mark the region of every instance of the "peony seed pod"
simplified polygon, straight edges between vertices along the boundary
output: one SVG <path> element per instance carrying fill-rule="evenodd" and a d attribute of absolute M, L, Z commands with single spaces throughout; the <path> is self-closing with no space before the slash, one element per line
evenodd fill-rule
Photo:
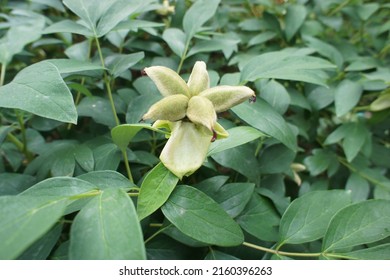
<path fill-rule="evenodd" d="M 166 97 L 172 95 L 181 94 L 185 95 L 189 97 L 190 95 L 189 89 L 187 85 L 183 79 L 174 71 L 169 68 L 162 66 L 153 66 L 151 67 L 144 68 L 145 73 L 150 77 L 162 95 Z"/>
<path fill-rule="evenodd" d="M 199 96 L 205 97 L 210 100 L 213 104 L 216 112 L 222 112 L 227 110 L 234 106 L 239 104 L 250 98 L 256 97 L 254 91 L 248 87 L 244 86 L 218 86 L 216 87 L 210 88 L 200 93 Z"/>
<path fill-rule="evenodd" d="M 178 94 L 180 95 L 173 95 L 166 97 L 152 105 L 146 114 L 142 118 L 144 121 L 149 119 L 153 121 L 160 120 L 177 121 L 182 119 L 185 117 L 189 99 L 184 95 Z"/>
<path fill-rule="evenodd" d="M 215 110 L 213 105 L 210 100 L 204 97 L 198 96 L 193 96 L 189 101 L 187 111 L 187 116 L 190 121 L 196 124 L 204 126 L 212 132 L 217 118 Z"/>
<path fill-rule="evenodd" d="M 194 66 L 188 81 L 187 84 L 189 88 L 191 96 L 193 96 L 197 95 L 201 92 L 209 88 L 210 84 L 209 77 L 206 67 L 206 64 L 202 61 L 197 61 Z"/>

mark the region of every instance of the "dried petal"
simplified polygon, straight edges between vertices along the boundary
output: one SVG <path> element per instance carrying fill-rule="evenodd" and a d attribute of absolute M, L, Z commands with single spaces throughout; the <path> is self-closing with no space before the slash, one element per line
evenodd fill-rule
<path fill-rule="evenodd" d="M 174 124 L 171 135 L 160 156 L 160 159 L 165 166 L 174 174 L 181 179 L 184 176 L 188 176 L 195 172 L 198 168 L 199 169 L 205 160 L 210 144 L 211 135 L 206 128 L 194 124 L 190 122 L 179 121 Z"/>
<path fill-rule="evenodd" d="M 179 94 L 183 94 L 189 97 L 190 95 L 189 89 L 187 85 L 183 79 L 174 71 L 169 68 L 162 66 L 154 66 L 145 68 L 143 69 L 146 73 L 153 81 L 162 95 L 167 96 Z"/>
<path fill-rule="evenodd" d="M 210 100 L 213 104 L 216 112 L 222 112 L 227 110 L 234 106 L 239 104 L 250 98 L 255 97 L 254 91 L 248 87 L 244 86 L 219 86 L 210 88 L 203 91 L 198 95 L 204 97 Z"/>
<path fill-rule="evenodd" d="M 216 122 L 217 117 L 215 112 L 214 107 L 210 100 L 204 97 L 198 96 L 194 96 L 188 101 L 187 116 L 190 121 L 196 124 L 205 126 L 207 128 L 211 131 L 213 131 L 213 128 Z"/>
<path fill-rule="evenodd" d="M 209 77 L 209 75 L 206 68 L 206 64 L 202 61 L 197 61 L 194 66 L 188 81 L 187 84 L 189 88 L 191 96 L 193 96 L 197 95 L 201 92 L 209 88 L 210 84 Z"/>
<path fill-rule="evenodd" d="M 189 99 L 184 95 L 172 95 L 167 97 L 166 97 L 152 105 L 149 109 L 147 113 L 142 117 L 143 121 L 149 119 L 153 121 L 160 120 L 177 121 L 182 119 L 185 117 Z"/>

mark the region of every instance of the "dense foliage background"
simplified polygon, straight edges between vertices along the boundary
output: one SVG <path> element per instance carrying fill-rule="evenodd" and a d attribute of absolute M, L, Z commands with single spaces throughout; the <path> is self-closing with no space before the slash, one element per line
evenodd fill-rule
<path fill-rule="evenodd" d="M 385 1 L 339 0 L 301 0 L 291 1 L 267 0 L 199 0 L 195 1 L 119 0 L 46 0 L 12 1 L 1 0 L 0 5 L 0 155 L 0 259 L 301 259 L 390 259 L 390 137 L 390 4 Z M 219 122 L 229 131 L 229 138 L 212 142 L 206 162 L 197 172 L 181 181 L 161 164 L 158 157 L 166 141 L 164 135 L 150 129 L 150 124 L 138 122 L 147 109 L 162 97 L 150 78 L 141 74 L 143 67 L 158 65 L 169 67 L 187 79 L 195 61 L 206 61 L 212 85 L 247 85 L 257 93 L 257 103 L 246 102 L 220 115 Z"/>

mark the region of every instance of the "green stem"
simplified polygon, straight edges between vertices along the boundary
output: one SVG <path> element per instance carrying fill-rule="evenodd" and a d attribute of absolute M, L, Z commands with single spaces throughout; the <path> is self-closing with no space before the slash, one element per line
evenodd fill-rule
<path fill-rule="evenodd" d="M 28 150 L 28 146 L 27 148 L 28 143 L 26 133 L 26 131 L 23 118 L 23 112 L 16 110 L 15 110 L 17 117 L 18 121 L 22 136 L 23 148 L 23 152 L 27 158 L 29 162 L 30 161 L 32 160 L 32 156 L 30 152 Z"/>
<path fill-rule="evenodd" d="M 6 69 L 6 65 L 7 67 L 6 63 L 5 63 L 1 65 L 0 80 L 0 86 L 3 86 L 4 84 Z"/>
<path fill-rule="evenodd" d="M 253 244 L 248 242 L 243 242 L 245 243 L 241 244 L 247 247 L 262 251 L 269 253 L 285 256 L 305 257 L 319 257 L 324 254 L 322 253 L 308 253 L 290 252 L 279 251 L 277 250 L 271 249 L 261 246 Z"/>
<path fill-rule="evenodd" d="M 91 55 L 92 47 L 92 39 L 90 38 L 88 38 L 88 46 L 87 59 L 89 60 Z M 81 92 L 79 91 L 77 91 L 76 96 L 75 102 L 74 102 L 76 106 L 78 105 L 81 99 Z M 85 77 L 82 77 L 81 80 L 80 84 L 83 86 L 85 83 Z M 73 124 L 71 123 L 69 123 L 67 129 L 70 130 Z"/>
<path fill-rule="evenodd" d="M 366 105 L 364 106 L 359 106 L 354 108 L 353 110 L 354 112 L 363 111 L 369 111 L 371 107 L 370 105 Z"/>
<path fill-rule="evenodd" d="M 19 151 L 23 152 L 24 148 L 24 146 L 22 142 L 10 132 L 7 135 L 7 140 L 14 144 L 17 148 Z"/>
<path fill-rule="evenodd" d="M 126 150 L 125 148 L 123 151 L 122 149 L 123 159 L 124 157 L 124 162 L 128 178 L 130 181 L 130 182 L 134 183 L 134 179 L 133 179 L 129 163 Z"/>
<path fill-rule="evenodd" d="M 104 73 L 104 81 L 107 91 L 111 107 L 114 117 L 116 125 L 120 125 L 119 119 L 118 119 L 114 101 L 113 98 L 112 92 L 111 91 L 110 80 L 105 70 Z M 99 40 L 96 36 L 95 39 L 99 56 L 101 63 L 103 68 L 105 68 L 105 65 L 103 56 L 100 45 Z"/>
<path fill-rule="evenodd" d="M 16 112 L 22 135 L 22 141 L 21 141 L 15 136 L 10 132 L 7 135 L 7 140 L 14 144 L 19 151 L 24 154 L 29 163 L 33 159 L 33 155 L 27 148 L 27 139 L 25 131 L 25 127 L 24 125 L 23 118 L 17 110 L 15 110 Z"/>
<path fill-rule="evenodd" d="M 184 51 L 181 57 L 181 59 L 178 67 L 176 72 L 179 73 L 180 73 L 181 69 L 187 54 L 190 42 L 191 41 L 190 38 L 189 38 L 186 43 Z"/>
<path fill-rule="evenodd" d="M 105 70 L 104 71 L 104 81 L 107 91 L 112 111 L 114 116 L 115 122 L 117 126 L 121 124 L 118 118 L 112 93 L 111 89 L 110 80 Z M 126 170 L 128 178 L 130 182 L 134 183 L 133 177 L 132 176 L 127 154 L 126 149 L 122 149 L 122 153 L 124 160 Z M 99 41 L 97 37 L 95 37 L 95 39 L 99 56 L 103 69 L 105 66 L 104 60 Z"/>
<path fill-rule="evenodd" d="M 70 200 L 76 200 L 89 197 L 93 197 L 101 193 L 103 191 L 99 190 L 91 190 L 91 191 L 84 193 L 76 195 L 69 197 Z"/>
<path fill-rule="evenodd" d="M 147 243 L 162 232 L 168 228 L 172 226 L 172 224 L 167 225 L 169 226 L 163 227 L 158 230 L 147 239 L 146 239 L 144 243 L 146 244 Z"/>
<path fill-rule="evenodd" d="M 383 188 L 384 189 L 388 189 L 388 188 L 385 184 L 380 181 L 375 179 L 364 173 L 360 171 L 347 162 L 348 161 L 344 158 L 339 156 L 338 157 L 339 162 L 349 169 L 351 171 L 357 174 L 371 183 L 378 186 Z"/>
<path fill-rule="evenodd" d="M 345 1 L 340 4 L 327 15 L 329 16 L 333 16 L 335 14 L 347 5 L 348 5 L 351 0 L 347 0 Z"/>

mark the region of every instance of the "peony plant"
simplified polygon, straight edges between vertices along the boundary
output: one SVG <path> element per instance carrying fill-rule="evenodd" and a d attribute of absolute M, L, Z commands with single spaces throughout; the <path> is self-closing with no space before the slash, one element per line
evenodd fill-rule
<path fill-rule="evenodd" d="M 187 83 L 175 72 L 167 67 L 159 66 L 148 67 L 144 69 L 145 74 L 151 78 L 164 98 L 151 106 L 147 112 L 143 115 L 142 119 L 154 121 L 153 127 L 160 128 L 167 128 L 170 132 L 169 138 L 160 155 L 160 159 L 165 166 L 174 174 L 181 179 L 184 176 L 188 176 L 195 172 L 204 163 L 210 144 L 215 140 L 228 137 L 228 133 L 217 121 L 217 113 L 225 111 L 234 106 L 241 103 L 246 100 L 254 101 L 256 97 L 254 91 L 248 87 L 244 86 L 229 86 L 223 85 L 210 88 L 210 81 L 205 62 L 201 61 L 197 61 L 194 66 Z"/>

